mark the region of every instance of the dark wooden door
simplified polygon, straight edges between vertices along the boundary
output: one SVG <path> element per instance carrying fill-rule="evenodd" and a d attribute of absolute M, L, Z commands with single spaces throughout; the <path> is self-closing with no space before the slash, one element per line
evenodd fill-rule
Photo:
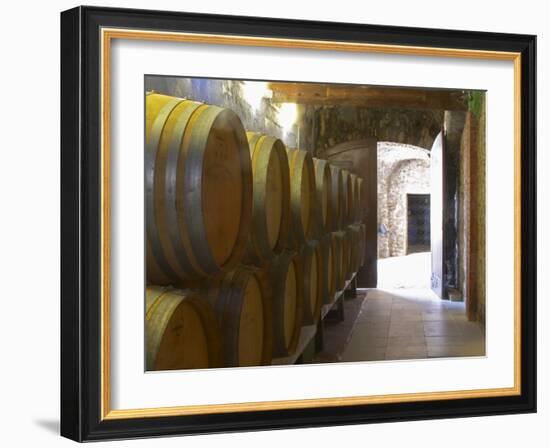
<path fill-rule="evenodd" d="M 407 254 L 430 251 L 430 194 L 407 194 Z"/>
<path fill-rule="evenodd" d="M 432 270 L 431 279 L 431 289 L 441 298 L 445 298 L 446 294 L 444 283 L 444 255 L 443 250 L 444 234 L 443 230 L 444 202 L 443 186 L 444 184 L 444 161 L 445 157 L 443 133 L 440 132 L 434 142 L 431 151 L 431 185 L 430 222 L 431 256 L 431 266 Z"/>

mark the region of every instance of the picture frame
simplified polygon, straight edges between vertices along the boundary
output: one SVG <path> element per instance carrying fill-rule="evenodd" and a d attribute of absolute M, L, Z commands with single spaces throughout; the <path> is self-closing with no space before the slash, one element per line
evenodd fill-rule
<path fill-rule="evenodd" d="M 536 36 L 525 35 L 354 24 L 90 7 L 78 7 L 61 13 L 61 435 L 77 441 L 151 437 L 157 436 L 306 427 L 536 412 Z M 110 233 L 109 225 L 112 212 L 110 198 L 110 144 L 114 131 L 110 126 L 110 103 L 111 43 L 118 39 L 175 43 L 183 41 L 200 45 L 237 45 L 244 51 L 261 48 L 282 48 L 290 51 L 311 50 L 329 53 L 399 55 L 410 57 L 440 57 L 461 59 L 512 61 L 514 69 L 514 156 L 514 242 L 514 287 L 513 295 L 514 311 L 514 387 L 369 396 L 321 397 L 308 399 L 160 407 L 128 409 L 111 409 L 110 289 L 115 280 L 110 271 L 110 246 L 116 237 Z"/>

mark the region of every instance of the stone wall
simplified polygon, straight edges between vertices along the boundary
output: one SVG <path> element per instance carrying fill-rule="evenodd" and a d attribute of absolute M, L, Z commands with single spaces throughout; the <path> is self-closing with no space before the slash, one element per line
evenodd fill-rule
<path fill-rule="evenodd" d="M 378 142 L 378 257 L 382 258 L 406 255 L 407 245 L 407 194 L 430 194 L 430 165 L 429 152 L 423 148 L 387 142 Z"/>
<path fill-rule="evenodd" d="M 443 112 L 438 110 L 390 109 L 370 108 L 350 106 L 328 106 L 313 108 L 310 105 L 304 115 L 309 118 L 314 112 L 316 116 L 316 127 L 307 133 L 307 144 L 312 146 L 316 154 L 343 143 L 373 137 L 380 141 L 388 141 L 427 148 L 431 148 L 433 141 L 442 128 L 443 124 Z"/>
<path fill-rule="evenodd" d="M 256 98 L 256 104 L 251 104 L 250 98 L 247 100 L 245 92 L 246 87 L 244 82 L 236 80 L 222 80 L 203 78 L 188 78 L 148 76 L 145 79 L 145 90 L 193 100 L 232 109 L 240 117 L 245 130 L 264 133 L 282 139 L 288 146 L 296 147 L 298 142 L 297 132 L 293 130 L 287 133 L 279 121 L 278 110 L 276 106 L 272 105 L 268 98 Z"/>

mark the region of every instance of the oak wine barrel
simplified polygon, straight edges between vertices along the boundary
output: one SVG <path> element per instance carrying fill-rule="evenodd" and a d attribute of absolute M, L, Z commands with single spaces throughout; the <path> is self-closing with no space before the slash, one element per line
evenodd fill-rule
<path fill-rule="evenodd" d="M 320 237 L 328 232 L 332 229 L 332 209 L 331 192 L 332 182 L 331 171 L 329 163 L 325 160 L 314 158 L 313 159 L 315 174 L 316 198 L 315 216 L 316 224 L 316 236 Z"/>
<path fill-rule="evenodd" d="M 348 226 L 344 231 L 345 235 L 345 247 L 347 252 L 347 256 L 346 260 L 347 264 L 346 269 L 347 267 L 346 274 L 346 280 L 351 280 L 352 274 L 356 271 L 354 263 L 355 261 L 355 257 L 357 252 L 357 248 L 355 244 L 354 233 L 352 226 Z"/>
<path fill-rule="evenodd" d="M 333 253 L 332 237 L 330 233 L 323 236 L 319 242 L 320 252 L 321 250 L 322 268 L 322 287 L 323 303 L 328 304 L 333 302 L 336 291 L 336 286 L 334 270 L 335 270 L 335 260 Z"/>
<path fill-rule="evenodd" d="M 302 268 L 299 272 L 299 280 L 302 284 L 303 298 L 303 319 L 302 321 L 304 325 L 311 325 L 317 322 L 320 317 L 323 300 L 323 281 L 322 258 L 318 241 L 308 241 L 304 246 L 299 256 Z"/>
<path fill-rule="evenodd" d="M 265 272 L 247 266 L 239 266 L 219 280 L 209 281 L 204 289 L 204 295 L 213 307 L 222 336 L 223 365 L 227 367 L 235 367 L 269 365 L 272 360 L 272 337 L 273 333 L 271 289 Z"/>
<path fill-rule="evenodd" d="M 362 222 L 365 213 L 364 212 L 364 192 L 363 190 L 364 186 L 364 182 L 362 177 L 358 177 L 357 180 L 358 202 L 358 211 L 357 222 Z"/>
<path fill-rule="evenodd" d="M 350 278 L 350 245 L 349 234 L 346 228 L 342 230 L 335 233 L 340 242 L 341 248 L 341 256 L 340 261 L 342 273 L 343 281 L 344 282 Z"/>
<path fill-rule="evenodd" d="M 239 117 L 231 110 L 158 94 L 148 94 L 146 99 L 145 202 L 147 250 L 147 282 L 154 284 L 185 284 L 187 280 L 201 278 L 230 270 L 240 261 L 244 253 L 249 235 L 252 206 L 252 179 L 249 148 L 245 132 Z"/>
<path fill-rule="evenodd" d="M 288 247 L 292 249 L 296 249 L 302 246 L 305 242 L 311 238 L 315 230 L 314 226 L 315 200 L 315 175 L 314 171 L 313 160 L 310 153 L 304 150 L 287 148 L 287 153 L 289 162 L 290 174 L 290 192 L 291 226 L 290 235 L 288 243 Z"/>
<path fill-rule="evenodd" d="M 358 176 L 353 173 L 350 174 L 352 189 L 352 199 L 350 211 L 350 224 L 357 222 L 359 214 L 359 199 L 358 180 Z"/>
<path fill-rule="evenodd" d="M 213 311 L 208 302 L 194 292 L 174 289 L 169 287 L 150 286 L 146 287 L 146 370 L 165 370 L 221 367 L 221 341 L 218 327 Z"/>
<path fill-rule="evenodd" d="M 343 187 L 344 208 L 343 215 L 343 225 L 349 224 L 352 222 L 353 206 L 353 202 L 352 181 L 351 174 L 347 169 L 342 169 Z"/>
<path fill-rule="evenodd" d="M 272 287 L 273 331 L 273 357 L 283 357 L 291 355 L 295 352 L 301 333 L 303 310 L 303 290 L 301 281 L 301 263 L 296 253 L 290 252 L 284 252 L 273 260 L 269 267 L 268 273 Z"/>
<path fill-rule="evenodd" d="M 359 225 L 360 231 L 360 249 L 359 266 L 362 267 L 365 263 L 366 241 L 366 226 L 365 224 L 361 224 Z"/>
<path fill-rule="evenodd" d="M 334 269 L 333 271 L 334 277 L 335 290 L 340 291 L 344 289 L 345 281 L 345 275 L 343 261 L 343 236 L 342 232 L 338 231 L 339 232 L 332 232 L 331 235 L 332 252 Z"/>
<path fill-rule="evenodd" d="M 343 225 L 343 220 L 345 208 L 344 199 L 344 187 L 342 171 L 339 167 L 330 164 L 331 176 L 331 215 L 332 213 L 331 221 L 332 225 L 331 230 L 336 231 L 340 229 Z"/>
<path fill-rule="evenodd" d="M 290 189 L 289 166 L 285 145 L 278 139 L 259 133 L 247 132 L 251 158 L 253 185 L 252 220 L 250 235 L 244 260 L 248 264 L 263 266 L 276 255 L 282 252 L 287 242 L 290 223 Z"/>
<path fill-rule="evenodd" d="M 361 244 L 361 234 L 360 225 L 355 224 L 348 227 L 349 234 L 351 246 L 350 254 L 351 266 L 351 272 L 357 272 L 360 266 L 360 258 L 362 249 Z"/>

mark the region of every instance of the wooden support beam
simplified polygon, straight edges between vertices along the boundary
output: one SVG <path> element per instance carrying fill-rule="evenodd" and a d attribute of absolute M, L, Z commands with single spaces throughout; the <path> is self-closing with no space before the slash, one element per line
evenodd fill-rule
<path fill-rule="evenodd" d="M 459 90 L 392 87 L 306 83 L 294 83 L 272 82 L 268 86 L 273 91 L 272 103 L 283 103 L 287 102 L 301 104 L 326 106 L 337 105 L 346 105 L 379 108 L 440 109 L 445 110 L 467 110 L 465 93 Z"/>

